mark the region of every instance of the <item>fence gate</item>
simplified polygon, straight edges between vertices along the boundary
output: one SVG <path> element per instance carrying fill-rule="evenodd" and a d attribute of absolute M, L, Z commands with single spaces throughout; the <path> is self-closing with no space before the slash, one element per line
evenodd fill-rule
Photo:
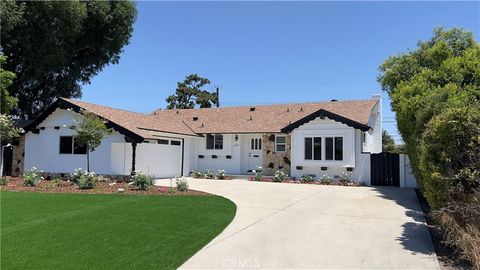
<path fill-rule="evenodd" d="M 371 168 L 371 184 L 379 186 L 400 186 L 400 169 L 399 154 L 390 153 L 386 152 L 375 154 L 370 154 Z"/>

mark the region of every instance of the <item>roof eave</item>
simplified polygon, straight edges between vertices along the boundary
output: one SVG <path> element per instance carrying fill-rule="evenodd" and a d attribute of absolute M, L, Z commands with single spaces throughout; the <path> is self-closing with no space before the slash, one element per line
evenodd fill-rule
<path fill-rule="evenodd" d="M 284 133 L 289 133 L 300 126 L 311 121 L 312 121 L 318 117 L 326 117 L 330 119 L 347 125 L 356 129 L 363 131 L 367 131 L 371 129 L 371 127 L 367 125 L 358 122 L 342 116 L 328 111 L 323 109 L 317 111 L 283 128 L 280 130 Z"/>
<path fill-rule="evenodd" d="M 24 128 L 26 132 L 33 130 L 51 114 L 58 108 L 68 110 L 66 109 L 70 109 L 77 113 L 82 113 L 82 110 L 88 110 L 77 105 L 63 98 L 59 98 L 53 103 L 34 120 Z M 106 126 L 113 129 L 126 136 L 137 142 L 142 142 L 146 138 L 108 119 L 104 119 L 107 121 Z M 103 118 L 105 117 L 99 116 Z"/>

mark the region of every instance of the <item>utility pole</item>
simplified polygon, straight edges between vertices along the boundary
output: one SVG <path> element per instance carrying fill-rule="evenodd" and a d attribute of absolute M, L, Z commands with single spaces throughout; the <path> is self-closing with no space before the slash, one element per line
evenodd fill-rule
<path fill-rule="evenodd" d="M 217 98 L 216 102 L 217 108 L 220 107 L 220 98 L 219 94 L 220 90 L 220 86 L 216 85 L 218 86 L 215 86 L 216 90 L 216 96 L 217 94 L 216 98 Z"/>

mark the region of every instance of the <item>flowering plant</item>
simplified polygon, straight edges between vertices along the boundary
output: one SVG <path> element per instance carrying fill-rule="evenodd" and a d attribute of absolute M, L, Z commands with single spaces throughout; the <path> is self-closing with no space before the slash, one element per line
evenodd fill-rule
<path fill-rule="evenodd" d="M 332 181 L 333 180 L 332 177 L 327 174 L 323 174 L 321 177 L 320 181 L 322 184 L 326 184 L 329 185 Z"/>
<path fill-rule="evenodd" d="M 226 175 L 226 171 L 222 169 L 218 169 L 220 170 L 217 170 L 216 174 L 217 178 L 223 180 L 221 179 L 225 179 Z"/>
<path fill-rule="evenodd" d="M 314 181 L 314 179 L 312 175 L 306 174 L 300 177 L 300 182 L 305 183 L 309 183 Z"/>
<path fill-rule="evenodd" d="M 274 175 L 274 178 L 272 180 L 275 182 L 282 182 L 285 178 L 287 176 L 286 173 L 280 170 L 277 170 Z"/>
<path fill-rule="evenodd" d="M 253 179 L 256 181 L 261 181 L 263 178 L 263 173 L 262 175 L 263 168 L 260 166 L 258 166 L 255 168 L 256 169 L 251 171 L 255 174 Z"/>
<path fill-rule="evenodd" d="M 34 186 L 40 181 L 44 179 L 41 175 L 43 171 L 38 170 L 36 167 L 34 167 L 29 171 L 25 172 L 23 176 L 24 176 L 24 181 L 23 185 L 26 186 Z"/>

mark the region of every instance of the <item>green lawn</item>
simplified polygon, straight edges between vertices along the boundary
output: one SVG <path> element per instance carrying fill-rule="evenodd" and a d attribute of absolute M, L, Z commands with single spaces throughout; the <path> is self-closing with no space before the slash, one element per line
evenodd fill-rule
<path fill-rule="evenodd" d="M 174 269 L 178 267 L 223 230 L 235 216 L 236 207 L 232 202 L 224 198 L 215 196 L 150 196 L 116 195 L 61 194 L 47 193 L 18 193 L 1 191 L 1 269 Z"/>

